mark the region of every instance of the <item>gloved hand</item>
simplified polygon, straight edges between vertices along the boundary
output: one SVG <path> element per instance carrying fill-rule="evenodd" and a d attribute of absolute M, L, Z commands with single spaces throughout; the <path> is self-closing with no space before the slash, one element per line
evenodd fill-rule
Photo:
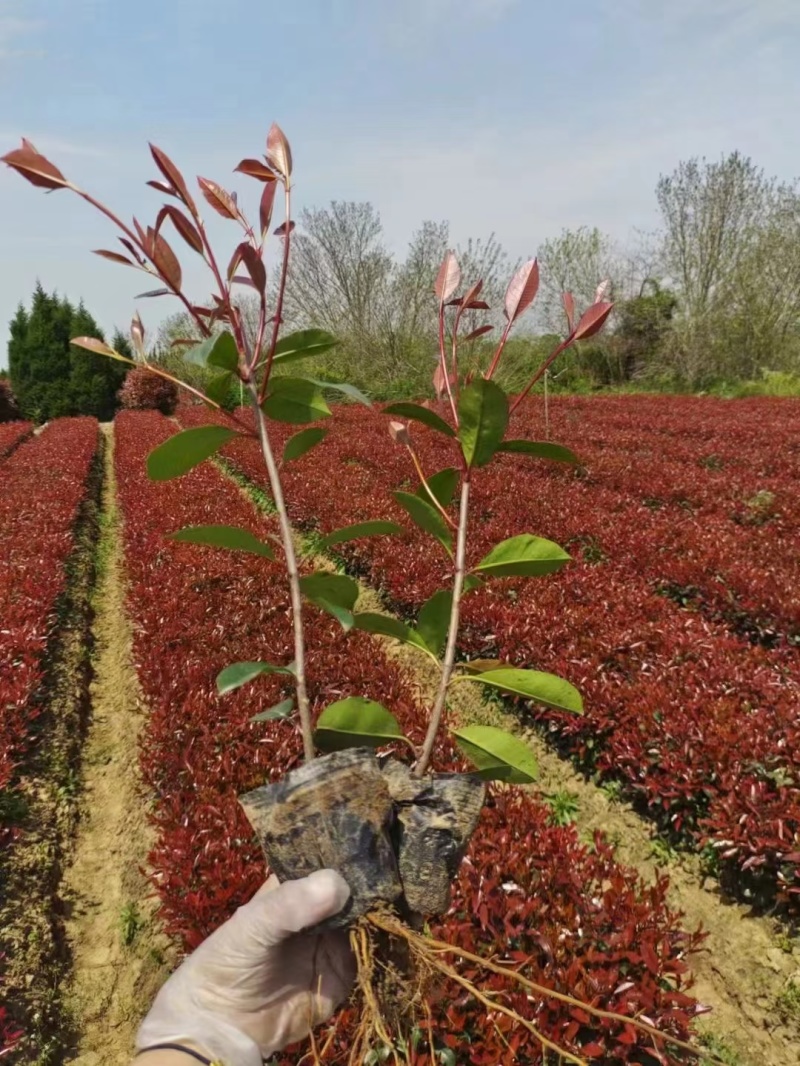
<path fill-rule="evenodd" d="M 348 886 L 338 873 L 324 869 L 302 879 L 281 884 L 271 877 L 255 896 L 201 944 L 165 982 L 137 1034 L 137 1050 L 168 1042 L 189 1042 L 210 1058 L 222 1060 L 227 1066 L 261 1066 L 265 1057 L 308 1034 L 313 1027 L 327 1019 L 348 995 L 356 975 L 347 932 L 308 934 L 302 931 L 341 911 L 351 894 Z"/>

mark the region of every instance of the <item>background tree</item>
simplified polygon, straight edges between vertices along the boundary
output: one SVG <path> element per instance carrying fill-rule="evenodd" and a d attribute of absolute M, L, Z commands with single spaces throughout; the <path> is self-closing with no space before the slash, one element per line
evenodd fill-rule
<path fill-rule="evenodd" d="M 21 417 L 21 413 L 9 381 L 7 375 L 0 373 L 0 423 L 19 420 Z"/>
<path fill-rule="evenodd" d="M 21 304 L 11 322 L 8 352 L 10 377 L 24 417 L 40 421 L 69 415 L 88 414 L 105 420 L 113 416 L 116 405 L 116 393 L 124 377 L 124 366 L 69 344 L 70 338 L 81 335 L 103 336 L 97 324 L 81 302 L 76 308 L 67 299 L 46 293 L 38 283 L 28 312 Z"/>
<path fill-rule="evenodd" d="M 663 223 L 663 271 L 675 288 L 681 307 L 673 337 L 671 370 L 692 386 L 758 376 L 763 366 L 796 365 L 798 317 L 800 313 L 800 204 L 797 182 L 786 184 L 765 176 L 751 159 L 735 152 L 715 163 L 694 158 L 680 163 L 672 174 L 660 178 L 656 192 Z"/>
<path fill-rule="evenodd" d="M 619 294 L 624 267 L 611 239 L 598 229 L 583 226 L 576 229 L 564 229 L 559 236 L 542 242 L 537 251 L 541 282 L 537 299 L 538 321 L 547 333 L 561 334 L 565 327 L 565 316 L 561 296 L 566 291 L 572 292 L 577 307 L 587 307 L 592 303 L 599 282 L 608 278 L 610 283 L 607 298 L 614 300 Z"/>

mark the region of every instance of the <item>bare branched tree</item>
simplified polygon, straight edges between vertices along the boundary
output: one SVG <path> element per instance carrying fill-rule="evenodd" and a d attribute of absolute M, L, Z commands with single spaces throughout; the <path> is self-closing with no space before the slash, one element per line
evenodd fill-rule
<path fill-rule="evenodd" d="M 541 283 L 538 301 L 539 322 L 545 331 L 558 334 L 564 331 L 565 319 L 561 296 L 564 291 L 572 292 L 577 307 L 582 309 L 592 304 L 598 283 L 608 278 L 611 283 L 609 295 L 616 299 L 622 286 L 624 267 L 611 239 L 596 228 L 580 227 L 574 230 L 564 229 L 558 237 L 544 241 L 538 249 Z"/>

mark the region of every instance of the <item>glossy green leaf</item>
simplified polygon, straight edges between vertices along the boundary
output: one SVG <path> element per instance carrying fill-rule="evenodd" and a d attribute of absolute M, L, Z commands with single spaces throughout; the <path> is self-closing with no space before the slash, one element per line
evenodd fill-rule
<path fill-rule="evenodd" d="M 583 701 L 580 693 L 572 684 L 555 675 L 539 671 L 509 667 L 503 667 L 471 675 L 462 675 L 463 679 L 482 683 L 506 692 L 532 699 L 547 706 L 579 714 L 583 713 Z"/>
<path fill-rule="evenodd" d="M 217 368 L 230 372 L 234 372 L 238 369 L 239 356 L 235 341 L 231 333 L 225 331 L 206 339 L 201 343 L 187 350 L 183 357 L 186 361 L 200 366 Z"/>
<path fill-rule="evenodd" d="M 233 380 L 233 373 L 226 371 L 214 377 L 210 383 L 205 388 L 205 394 L 208 399 L 213 401 L 218 404 L 223 404 L 227 397 Z"/>
<path fill-rule="evenodd" d="M 384 413 L 419 421 L 429 427 L 452 438 L 456 437 L 456 431 L 437 414 L 431 410 L 420 405 L 408 402 L 399 402 L 391 404 L 384 408 Z"/>
<path fill-rule="evenodd" d="M 318 720 L 314 736 L 314 743 L 321 750 L 329 752 L 351 747 L 378 747 L 404 738 L 400 725 L 391 713 L 379 703 L 362 697 L 350 697 L 331 704 L 323 711 Z"/>
<path fill-rule="evenodd" d="M 355 581 L 344 575 L 325 572 L 319 572 L 309 575 L 300 576 L 300 585 L 302 593 L 309 601 L 337 618 L 347 631 L 353 624 L 353 611 L 358 595 L 358 587 Z"/>
<path fill-rule="evenodd" d="M 467 574 L 464 579 L 463 592 L 464 595 L 471 591 L 482 587 L 485 583 L 481 578 L 473 574 Z"/>
<path fill-rule="evenodd" d="M 413 645 L 431 654 L 431 650 L 419 633 L 399 620 L 389 616 L 374 612 L 365 612 L 354 615 L 354 628 L 375 634 L 391 637 L 401 642 Z"/>
<path fill-rule="evenodd" d="M 276 345 L 273 363 L 286 363 L 295 360 L 321 354 L 335 347 L 339 342 L 334 336 L 325 331 L 317 329 L 306 329 L 291 333 L 281 338 Z"/>
<path fill-rule="evenodd" d="M 452 502 L 459 478 L 459 472 L 454 468 L 446 468 L 429 477 L 427 481 L 431 491 L 442 507 L 446 508 Z M 416 495 L 429 502 L 430 497 L 424 486 L 420 485 Z"/>
<path fill-rule="evenodd" d="M 527 534 L 521 534 L 498 543 L 474 569 L 488 576 L 498 577 L 513 576 L 538 576 L 558 571 L 571 557 L 558 545 L 546 539 Z"/>
<path fill-rule="evenodd" d="M 459 400 L 459 430 L 458 435 L 466 462 L 469 466 L 482 467 L 490 461 L 501 443 L 507 427 L 509 415 L 508 401 L 505 392 L 493 382 L 479 378 L 462 391 Z"/>
<path fill-rule="evenodd" d="M 320 427 L 310 427 L 296 433 L 287 440 L 283 453 L 283 461 L 287 462 L 295 460 L 301 457 L 322 441 L 327 435 L 329 431 Z"/>
<path fill-rule="evenodd" d="M 421 608 L 417 621 L 417 631 L 431 651 L 437 656 L 441 655 L 447 636 L 452 606 L 452 590 L 439 590 L 432 595 Z"/>
<path fill-rule="evenodd" d="M 544 459 L 575 464 L 579 461 L 576 455 L 569 449 L 563 446 L 548 442 L 539 442 L 520 439 L 518 440 L 507 440 L 501 443 L 496 451 L 508 453 L 517 453 L 529 455 Z"/>
<path fill-rule="evenodd" d="M 188 527 L 168 535 L 170 539 L 197 544 L 223 548 L 230 550 L 247 552 L 271 559 L 275 558 L 272 548 L 259 539 L 249 531 L 241 528 L 222 525 Z"/>
<path fill-rule="evenodd" d="M 338 392 L 346 396 L 352 400 L 366 406 L 371 407 L 372 403 L 364 393 L 356 387 L 350 384 L 313 379 L 308 377 L 307 380 L 318 386 L 323 390 L 329 390 Z"/>
<path fill-rule="evenodd" d="M 536 759 L 530 748 L 518 738 L 495 727 L 472 725 L 452 732 L 461 751 L 477 768 L 481 777 L 488 780 L 496 779 L 518 784 L 527 784 L 535 781 L 538 774 Z"/>
<path fill-rule="evenodd" d="M 234 663 L 223 669 L 218 675 L 216 681 L 218 691 L 220 695 L 226 694 L 264 674 L 275 674 L 294 675 L 294 667 L 282 667 L 263 662 L 253 662 L 249 661 Z"/>
<path fill-rule="evenodd" d="M 334 531 L 323 537 L 319 543 L 323 550 L 340 543 L 362 538 L 380 535 L 394 535 L 404 532 L 403 527 L 393 522 L 385 520 L 370 520 L 346 526 Z"/>
<path fill-rule="evenodd" d="M 288 424 L 303 424 L 316 421 L 330 415 L 330 409 L 325 401 L 320 387 L 305 378 L 275 377 L 270 380 L 270 392 L 262 404 L 262 409 L 269 418 Z"/>
<path fill-rule="evenodd" d="M 251 716 L 249 720 L 251 723 L 286 719 L 291 716 L 294 710 L 294 700 L 289 698 L 268 709 Z"/>
<path fill-rule="evenodd" d="M 236 431 L 220 425 L 208 425 L 185 430 L 169 438 L 150 453 L 147 459 L 147 472 L 150 479 L 156 481 L 165 481 L 182 475 L 212 455 L 233 438 L 240 435 Z"/>
<path fill-rule="evenodd" d="M 420 528 L 434 536 L 443 545 L 450 555 L 452 555 L 452 535 L 449 527 L 442 516 L 432 504 L 416 495 L 401 491 L 396 491 L 393 495 L 414 521 Z"/>

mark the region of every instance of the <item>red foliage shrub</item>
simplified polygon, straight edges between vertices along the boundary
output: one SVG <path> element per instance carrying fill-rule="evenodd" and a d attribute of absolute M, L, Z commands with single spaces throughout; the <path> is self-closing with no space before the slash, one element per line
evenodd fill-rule
<path fill-rule="evenodd" d="M 168 415 L 173 413 L 178 402 L 179 391 L 175 383 L 155 375 L 142 367 L 135 367 L 129 371 L 118 394 L 122 408 L 141 410 L 156 410 Z"/>
<path fill-rule="evenodd" d="M 0 502 L 0 614 L 0 689 L 3 703 L 0 718 L 0 790 L 11 788 L 16 764 L 25 749 L 31 726 L 39 712 L 35 698 L 43 676 L 42 656 L 52 631 L 57 599 L 65 584 L 64 566 L 73 546 L 73 529 L 79 505 L 86 495 L 88 473 L 98 445 L 98 422 L 90 418 L 73 418 L 54 421 L 37 437 L 24 444 L 3 463 Z"/>
<path fill-rule="evenodd" d="M 41 711 L 40 699 L 46 666 L 44 654 L 57 621 L 57 603 L 66 581 L 65 567 L 74 545 L 73 531 L 81 502 L 85 499 L 89 472 L 99 443 L 97 421 L 89 418 L 55 420 L 37 437 L 21 445 L 14 454 L 0 463 L 0 543 L 4 547 L 0 555 L 0 852 L 5 858 L 21 830 L 13 822 L 14 803 L 9 802 L 18 783 L 17 770 L 31 743 Z M 0 1007 L 0 1058 L 12 1049 L 22 1033 Z M 0 944 L 5 939 L 0 928 Z"/>
<path fill-rule="evenodd" d="M 19 420 L 22 417 L 15 397 L 9 381 L 5 379 L 0 379 L 0 423 L 5 423 Z"/>
<path fill-rule="evenodd" d="M 8 455 L 32 433 L 33 427 L 32 423 L 21 421 L 17 421 L 0 425 L 0 460 Z"/>
<path fill-rule="evenodd" d="M 151 859 L 166 927 L 188 947 L 195 946 L 257 888 L 265 873 L 259 847 L 236 801 L 237 794 L 289 769 L 300 756 L 299 737 L 287 722 L 250 723 L 251 714 L 286 695 L 281 677 L 273 674 L 223 699 L 215 693 L 215 674 L 233 659 L 260 658 L 288 662 L 292 649 L 286 582 L 277 564 L 165 540 L 165 534 L 189 524 L 224 522 L 245 527 L 262 537 L 273 530 L 272 521 L 257 514 L 234 485 L 209 463 L 196 468 L 175 485 L 147 481 L 144 458 L 173 428 L 156 414 L 125 412 L 117 417 L 116 469 L 123 517 L 136 667 L 151 711 L 142 745 L 142 770 L 156 797 L 152 818 L 159 835 Z M 698 937 L 685 935 L 665 901 L 665 882 L 646 890 L 634 873 L 615 863 L 610 847 L 599 838 L 592 849 L 580 843 L 573 827 L 552 827 L 548 808 L 530 794 L 500 789 L 485 814 L 458 882 L 453 907 L 435 931 L 482 953 L 512 956 L 532 979 L 623 1013 L 641 1012 L 676 1034 L 685 1034 L 697 1005 L 687 995 L 685 955 L 697 946 Z M 361 694 L 387 703 L 415 741 L 421 739 L 425 718 L 407 678 L 374 640 L 361 632 L 345 636 L 330 616 L 308 609 L 309 688 L 315 711 L 344 694 Z M 531 1002 L 514 991 L 507 994 L 545 1033 L 574 1047 L 597 1044 L 607 1063 L 641 1062 L 644 1044 L 623 1026 L 576 1025 L 569 1009 L 548 1000 Z M 433 1006 L 435 1027 L 442 1043 L 460 1039 L 459 1060 L 476 1064 L 504 1061 L 507 1051 L 498 1027 L 454 988 L 446 988 Z M 344 1017 L 331 1044 L 331 1061 L 346 1061 L 350 1016 Z M 539 1050 L 524 1034 L 504 1034 L 518 1044 L 520 1064 L 541 1062 Z M 460 767 L 452 750 L 441 746 L 436 764 L 443 769 Z"/>
<path fill-rule="evenodd" d="M 800 454 L 793 428 L 797 405 L 635 397 L 561 401 L 553 408 L 560 441 L 579 453 L 584 470 L 509 456 L 474 480 L 471 543 L 476 561 L 495 543 L 525 526 L 566 546 L 575 561 L 555 578 L 495 583 L 465 598 L 461 650 L 464 655 L 489 655 L 551 671 L 576 683 L 585 695 L 586 715 L 578 719 L 551 711 L 536 714 L 543 727 L 586 766 L 618 779 L 668 831 L 716 850 L 730 874 L 747 873 L 740 887 L 768 902 L 777 891 L 800 898 L 800 721 L 800 678 L 793 634 L 800 633 L 800 561 L 795 547 L 800 537 Z M 391 490 L 415 484 L 405 450 L 390 447 L 384 417 L 355 406 L 339 411 L 328 438 L 319 448 L 284 470 L 288 506 L 296 524 L 325 532 L 368 517 L 390 517 L 408 526 L 406 515 L 391 499 Z M 341 550 L 351 570 L 366 576 L 400 612 L 410 615 L 446 580 L 447 564 L 423 534 L 410 527 L 402 553 L 388 537 L 363 540 Z M 737 521 L 733 501 L 758 489 L 768 485 L 781 501 L 780 514 L 752 528 Z M 453 462 L 444 438 L 415 425 L 413 431 L 425 469 L 432 472 Z M 745 640 L 730 615 L 732 602 L 760 627 L 766 617 L 783 638 L 772 648 Z M 259 452 L 252 442 L 239 439 L 224 452 L 248 476 L 263 482 Z M 687 611 L 658 592 L 675 581 L 696 587 L 700 603 Z M 517 419 L 511 435 L 540 438 L 539 411 L 530 404 Z M 210 419 L 199 408 L 182 416 L 187 425 Z M 334 487 L 326 496 L 315 491 L 320 475 Z"/>

